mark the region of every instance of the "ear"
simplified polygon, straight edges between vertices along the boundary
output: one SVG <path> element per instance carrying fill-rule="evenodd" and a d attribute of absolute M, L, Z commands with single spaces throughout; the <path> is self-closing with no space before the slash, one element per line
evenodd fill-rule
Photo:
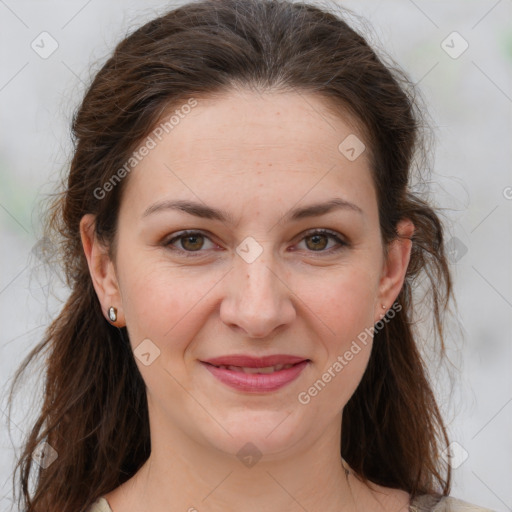
<path fill-rule="evenodd" d="M 381 319 L 392 305 L 396 299 L 403 285 L 410 258 L 412 246 L 412 238 L 415 228 L 413 223 L 408 219 L 404 219 L 398 223 L 397 228 L 398 237 L 389 244 L 386 259 L 384 263 L 379 284 L 378 301 L 375 307 L 375 322 Z"/>
<path fill-rule="evenodd" d="M 95 216 L 92 214 L 85 214 L 80 221 L 80 233 L 83 247 L 88 264 L 90 275 L 104 315 L 109 322 L 117 327 L 121 327 L 125 325 L 124 317 L 122 308 L 121 295 L 115 270 L 114 265 L 108 254 L 108 248 L 99 242 L 96 235 L 95 224 Z M 117 320 L 113 323 L 109 318 L 108 312 L 111 305 L 117 309 Z"/>

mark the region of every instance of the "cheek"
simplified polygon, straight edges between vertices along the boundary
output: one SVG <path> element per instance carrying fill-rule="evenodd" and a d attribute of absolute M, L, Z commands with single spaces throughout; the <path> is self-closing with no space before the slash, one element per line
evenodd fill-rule
<path fill-rule="evenodd" d="M 317 334 L 316 362 L 314 378 L 310 382 L 311 386 L 307 392 L 311 398 L 318 396 L 318 404 L 327 402 L 334 405 L 330 410 L 335 414 L 341 410 L 350 398 L 357 387 L 364 373 L 371 353 L 374 306 L 377 278 L 364 269 L 354 266 L 341 272 L 333 273 L 328 281 L 328 286 L 316 288 L 314 292 L 304 290 L 304 302 L 314 314 Z"/>
<path fill-rule="evenodd" d="M 357 335 L 366 328 L 373 326 L 374 314 L 374 305 L 378 287 L 378 276 L 366 267 L 353 265 L 338 271 L 329 271 L 323 279 L 317 279 L 315 285 L 311 282 L 305 282 L 300 286 L 304 289 L 300 295 L 304 303 L 316 316 L 323 323 L 328 336 L 324 339 L 329 340 L 329 345 L 340 345 L 340 349 L 346 341 Z"/>
<path fill-rule="evenodd" d="M 178 383 L 186 381 L 187 377 L 184 355 L 190 343 L 194 338 L 204 322 L 199 316 L 201 311 L 201 299 L 204 295 L 204 288 L 190 279 L 180 278 L 170 271 L 164 272 L 158 266 L 158 271 L 154 269 L 142 272 L 132 272 L 125 282 L 123 304 L 127 329 L 136 364 L 149 392 L 156 399 L 164 389 L 166 395 L 178 400 L 182 393 L 182 389 Z M 144 362 L 143 355 L 147 353 L 151 354 Z"/>
<path fill-rule="evenodd" d="M 145 337 L 161 338 L 163 332 L 171 328 L 177 317 L 185 306 L 186 299 L 179 292 L 180 288 L 176 280 L 171 281 L 166 273 L 159 272 L 155 268 L 147 270 L 134 270 L 126 274 L 123 290 L 123 304 L 127 324 L 131 330 Z"/>
<path fill-rule="evenodd" d="M 143 271 L 134 271 L 126 275 L 123 288 L 123 306 L 130 339 L 134 348 L 144 339 L 149 338 L 161 351 L 163 356 L 169 352 L 175 353 L 184 351 L 207 319 L 202 317 L 208 314 L 205 308 L 208 292 L 213 288 L 218 280 L 212 276 L 196 275 L 192 272 L 182 274 L 175 269 L 160 265 L 154 265 L 150 269 Z"/>

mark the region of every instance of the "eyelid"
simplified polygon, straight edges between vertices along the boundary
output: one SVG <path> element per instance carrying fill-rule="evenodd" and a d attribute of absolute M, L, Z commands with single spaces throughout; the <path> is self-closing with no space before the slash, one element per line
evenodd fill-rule
<path fill-rule="evenodd" d="M 338 239 L 342 243 L 347 245 L 349 244 L 345 236 L 340 233 L 336 231 L 325 228 L 312 228 L 298 235 L 302 237 L 301 239 L 315 234 L 322 234 L 331 236 Z"/>

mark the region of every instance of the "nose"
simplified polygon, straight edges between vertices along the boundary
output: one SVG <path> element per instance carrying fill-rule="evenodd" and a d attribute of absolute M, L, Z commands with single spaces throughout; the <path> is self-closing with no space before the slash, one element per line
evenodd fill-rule
<path fill-rule="evenodd" d="M 277 264 L 271 254 L 269 249 L 265 249 L 260 256 L 250 263 L 236 254 L 234 261 L 234 267 L 227 276 L 226 289 L 226 294 L 221 304 L 220 313 L 221 320 L 228 326 L 242 331 L 247 336 L 253 338 L 265 338 L 271 336 L 274 331 L 284 325 L 290 325 L 294 320 L 296 313 L 292 298 L 294 294 L 286 280 L 281 266 Z"/>

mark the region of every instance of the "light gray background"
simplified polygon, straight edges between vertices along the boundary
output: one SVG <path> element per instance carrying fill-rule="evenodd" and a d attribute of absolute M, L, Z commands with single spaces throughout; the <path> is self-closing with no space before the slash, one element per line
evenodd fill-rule
<path fill-rule="evenodd" d="M 512 510 L 512 348 L 512 289 L 511 285 L 512 191 L 511 155 L 512 115 L 512 0 L 396 1 L 340 2 L 367 19 L 374 32 L 369 39 L 385 49 L 420 86 L 435 122 L 437 142 L 431 192 L 439 207 L 445 208 L 451 237 L 455 237 L 452 265 L 459 310 L 447 324 L 449 356 L 456 368 L 453 387 L 443 373 L 433 370 L 438 398 L 445 415 L 454 447 L 453 495 L 499 511 Z M 41 382 L 34 379 L 19 395 L 11 426 L 11 439 L 8 435 L 5 396 L 13 370 L 39 340 L 50 319 L 59 309 L 59 302 L 50 292 L 48 282 L 59 285 L 57 276 L 43 272 L 34 246 L 40 238 L 38 204 L 41 195 L 53 191 L 59 171 L 64 170 L 71 151 L 69 132 L 71 115 L 91 75 L 127 31 L 173 6 L 163 1 L 78 1 L 0 0 L 0 227 L 1 231 L 0 272 L 0 362 L 2 390 L 0 448 L 0 511 L 9 510 L 14 449 L 37 410 Z M 470 46 L 456 59 L 447 54 L 441 44 L 455 30 Z M 31 48 L 32 41 L 40 42 L 44 30 L 59 44 L 56 52 L 44 59 Z M 463 40 L 450 37 L 446 42 L 456 51 L 462 48 Z M 67 293 L 57 285 L 55 295 L 62 300 Z"/>

